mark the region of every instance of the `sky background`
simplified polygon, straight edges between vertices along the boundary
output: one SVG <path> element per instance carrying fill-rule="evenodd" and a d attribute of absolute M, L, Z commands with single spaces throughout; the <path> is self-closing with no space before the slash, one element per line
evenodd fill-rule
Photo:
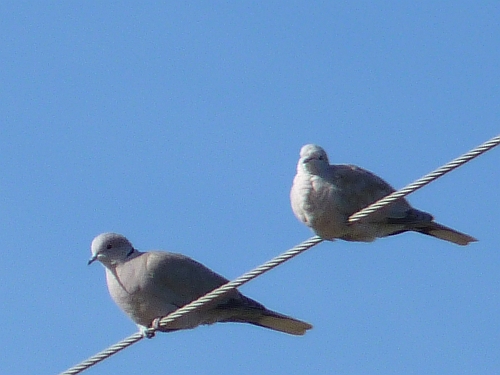
<path fill-rule="evenodd" d="M 185 2 L 2 2 L 0 30 L 0 246 L 3 250 L 0 285 L 2 334 L 0 368 L 2 374 L 56 374 L 137 331 L 135 325 L 115 306 L 107 292 L 102 265 L 87 266 L 92 238 L 101 232 L 114 231 L 126 235 L 139 250 L 162 249 L 186 254 L 228 278 L 236 277 L 313 235 L 292 214 L 288 195 L 301 146 L 313 142 L 325 147 L 332 163 L 352 163 L 371 170 L 399 188 L 500 133 L 500 5 L 497 1 L 415 2 Z M 402 374 L 492 374 L 500 372 L 500 250 L 498 246 L 500 150 L 496 148 L 408 197 L 413 205 L 434 215 L 437 221 L 480 239 L 466 248 L 411 232 L 369 243 L 325 242 L 242 287 L 241 291 L 270 308 L 312 323 L 315 328 L 300 338 L 244 324 L 217 324 L 146 339 L 86 371 L 85 374 Z"/>

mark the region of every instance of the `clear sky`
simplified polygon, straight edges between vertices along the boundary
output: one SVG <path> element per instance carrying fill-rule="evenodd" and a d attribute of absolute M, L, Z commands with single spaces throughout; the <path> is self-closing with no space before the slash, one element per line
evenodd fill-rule
<path fill-rule="evenodd" d="M 137 327 L 116 307 L 107 293 L 102 265 L 87 266 L 92 238 L 105 230 L 125 234 L 139 250 L 160 249 L 187 254 L 228 278 L 236 277 L 313 235 L 293 216 L 289 202 L 289 191 L 301 145 L 314 142 L 326 148 L 332 163 L 354 163 L 377 173 L 398 189 L 500 132 L 500 4 L 495 1 L 418 2 L 408 1 L 376 2 L 84 2 L 6 2 L 1 5 L 0 42 L 0 218 L 2 258 L 0 287 L 2 332 L 0 370 L 2 374 L 56 374 L 135 332 Z M 240 291 L 273 309 L 310 322 L 315 328 L 300 338 L 244 324 L 218 324 L 146 339 L 92 368 L 86 374 L 427 374 L 492 374 L 500 372 L 500 251 L 498 244 L 500 149 L 495 149 L 408 197 L 413 205 L 434 215 L 437 221 L 477 237 L 480 241 L 464 248 L 426 236 L 409 233 L 368 244 L 337 241 L 322 244 L 242 287 Z"/>

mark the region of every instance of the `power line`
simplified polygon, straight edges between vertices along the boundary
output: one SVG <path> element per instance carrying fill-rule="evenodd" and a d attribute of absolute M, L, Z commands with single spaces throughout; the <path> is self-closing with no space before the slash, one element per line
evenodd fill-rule
<path fill-rule="evenodd" d="M 408 195 L 426 185 L 445 174 L 460 166 L 500 144 L 500 134 L 499 136 L 494 137 L 459 157 L 451 161 L 430 173 L 422 177 L 414 182 L 366 207 L 357 213 L 353 214 L 348 221 L 351 223 L 358 221 L 390 203 Z"/>
<path fill-rule="evenodd" d="M 324 240 L 317 236 L 314 236 L 258 267 L 227 283 L 192 302 L 182 307 L 165 317 L 157 319 L 153 322 L 153 328 L 148 329 L 148 333 L 153 334 L 158 328 L 167 326 L 169 322 L 171 322 L 187 314 L 200 308 L 205 304 L 218 298 L 230 291 L 242 285 L 320 243 Z M 398 199 L 403 197 L 426 185 L 436 179 L 500 144 L 500 134 L 485 142 L 479 146 L 410 184 L 354 214 L 349 218 L 349 222 L 355 222 L 365 217 Z M 144 338 L 142 332 L 138 332 L 113 345 L 73 367 L 72 367 L 59 375 L 74 375 L 79 373 L 111 356 Z"/>

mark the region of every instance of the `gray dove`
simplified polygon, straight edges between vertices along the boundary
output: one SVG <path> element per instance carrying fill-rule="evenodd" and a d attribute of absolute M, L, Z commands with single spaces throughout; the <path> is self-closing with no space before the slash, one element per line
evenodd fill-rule
<path fill-rule="evenodd" d="M 104 233 L 97 236 L 92 242 L 91 248 L 92 256 L 88 263 L 98 260 L 105 266 L 108 289 L 112 298 L 117 304 L 139 327 L 144 335 L 148 335 L 147 330 L 155 319 L 163 317 L 194 300 L 228 282 L 229 281 L 203 265 L 188 257 L 180 254 L 159 251 L 141 252 L 135 249 L 129 240 L 122 235 L 114 233 Z M 202 324 L 212 324 L 218 322 L 233 322 L 248 323 L 294 335 L 302 335 L 313 326 L 309 324 L 267 309 L 261 304 L 243 295 L 238 290 L 233 290 L 194 312 L 189 313 L 160 329 L 166 332 L 183 329 L 190 329 Z"/>
<path fill-rule="evenodd" d="M 428 235 L 460 245 L 465 245 L 477 240 L 470 236 L 434 222 L 431 214 L 412 208 L 406 199 L 400 199 L 377 211 L 361 221 L 349 224 L 348 219 L 351 215 L 395 191 L 395 189 L 382 179 L 369 171 L 353 165 L 330 165 L 326 152 L 320 146 L 309 144 L 301 148 L 297 169 L 297 173 L 293 181 L 290 196 L 292 209 L 296 217 L 310 228 L 319 236 L 327 240 L 340 239 L 348 241 L 370 242 L 379 237 L 384 237 L 408 231 L 414 231 Z"/>

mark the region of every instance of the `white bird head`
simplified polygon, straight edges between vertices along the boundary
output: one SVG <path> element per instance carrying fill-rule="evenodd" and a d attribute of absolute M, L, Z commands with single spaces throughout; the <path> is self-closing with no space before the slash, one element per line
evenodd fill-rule
<path fill-rule="evenodd" d="M 88 262 L 90 264 L 97 260 L 106 266 L 111 266 L 122 263 L 136 251 L 128 239 L 122 235 L 115 233 L 103 233 L 94 238 L 91 245 L 91 250 L 92 256 Z"/>
<path fill-rule="evenodd" d="M 328 157 L 326 153 L 323 148 L 317 145 L 313 144 L 307 144 L 302 147 L 300 151 L 299 168 L 301 167 L 307 172 L 311 173 L 315 173 L 324 168 L 329 166 L 329 162 Z"/>

